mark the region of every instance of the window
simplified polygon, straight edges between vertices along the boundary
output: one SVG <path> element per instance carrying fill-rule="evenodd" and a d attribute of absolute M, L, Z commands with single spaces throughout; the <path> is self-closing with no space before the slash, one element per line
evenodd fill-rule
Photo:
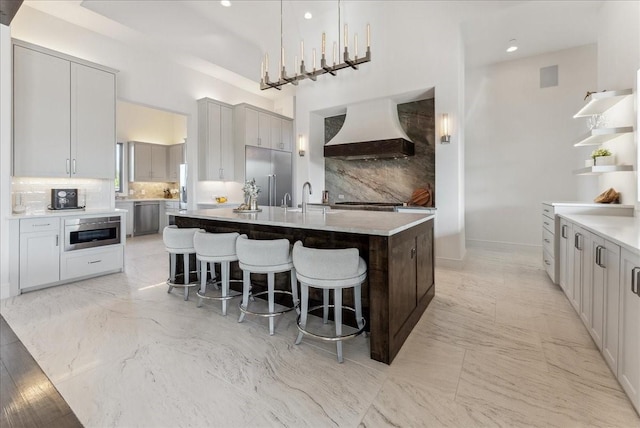
<path fill-rule="evenodd" d="M 116 164 L 115 179 L 115 192 L 120 193 L 124 191 L 123 175 L 124 153 L 124 143 L 118 142 L 116 145 L 116 159 L 115 166 Z"/>

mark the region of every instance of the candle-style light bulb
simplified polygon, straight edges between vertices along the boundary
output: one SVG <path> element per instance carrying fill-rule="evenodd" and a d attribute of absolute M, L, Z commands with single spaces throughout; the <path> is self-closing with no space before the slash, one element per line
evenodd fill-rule
<path fill-rule="evenodd" d="M 301 40 L 301 61 L 304 61 L 304 40 Z"/>
<path fill-rule="evenodd" d="M 348 50 L 348 26 L 346 23 L 344 26 L 344 43 L 345 51 Z"/>
<path fill-rule="evenodd" d="M 263 60 L 261 63 L 261 75 L 260 73 L 261 79 L 264 77 L 265 73 L 265 67 L 264 67 L 265 65 Z"/>
<path fill-rule="evenodd" d="M 269 65 L 269 61 L 268 54 L 265 54 L 265 70 L 268 74 Z"/>
<path fill-rule="evenodd" d="M 354 36 L 354 54 L 357 59 L 358 53 L 358 39 L 357 32 Z"/>
<path fill-rule="evenodd" d="M 322 56 L 326 55 L 325 54 L 326 36 L 324 32 L 322 34 L 322 40 L 321 47 L 322 51 Z"/>
<path fill-rule="evenodd" d="M 337 42 L 334 42 L 333 47 L 333 64 L 335 67 L 336 63 L 336 58 Z"/>
<path fill-rule="evenodd" d="M 370 24 L 367 24 L 367 48 L 371 47 L 370 46 Z"/>
<path fill-rule="evenodd" d="M 315 47 L 313 50 L 312 48 L 313 64 L 313 69 L 315 72 L 316 66 L 316 52 Z"/>

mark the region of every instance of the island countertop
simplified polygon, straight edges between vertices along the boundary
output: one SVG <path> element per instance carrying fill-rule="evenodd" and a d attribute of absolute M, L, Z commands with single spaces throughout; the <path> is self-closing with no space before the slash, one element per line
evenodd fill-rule
<path fill-rule="evenodd" d="M 368 235 L 391 236 L 432 219 L 434 215 L 374 211 L 330 210 L 325 213 L 316 209 L 309 209 L 307 213 L 302 213 L 298 210 L 264 206 L 261 212 L 255 213 L 236 213 L 231 208 L 182 211 L 171 214 L 175 216 L 233 222 L 314 230 L 363 234 Z"/>

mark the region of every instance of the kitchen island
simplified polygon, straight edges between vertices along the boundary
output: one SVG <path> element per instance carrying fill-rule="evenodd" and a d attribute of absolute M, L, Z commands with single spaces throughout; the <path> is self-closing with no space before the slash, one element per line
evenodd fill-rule
<path fill-rule="evenodd" d="M 267 239 L 288 238 L 292 244 L 299 239 L 306 246 L 316 248 L 357 248 L 367 264 L 367 281 L 363 284 L 362 295 L 363 312 L 370 332 L 370 354 L 372 359 L 390 364 L 435 294 L 434 275 L 434 255 L 433 216 L 409 213 L 333 210 L 326 212 L 311 210 L 307 213 L 275 207 L 263 207 L 260 213 L 236 213 L 231 209 L 221 209 L 182 211 L 175 214 L 177 227 L 198 227 L 214 233 L 235 232 L 244 233 L 254 239 Z M 345 304 L 349 303 L 350 296 L 345 296 Z"/>

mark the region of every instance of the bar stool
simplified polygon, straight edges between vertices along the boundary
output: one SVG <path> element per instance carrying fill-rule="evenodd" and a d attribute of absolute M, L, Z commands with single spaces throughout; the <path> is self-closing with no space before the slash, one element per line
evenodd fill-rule
<path fill-rule="evenodd" d="M 170 277 L 166 282 L 169 287 L 167 292 L 170 293 L 173 288 L 184 288 L 184 300 L 187 301 L 189 296 L 189 288 L 197 286 L 199 281 L 190 282 L 189 277 L 191 273 L 195 273 L 199 276 L 198 263 L 196 260 L 196 270 L 191 272 L 189 262 L 190 255 L 196 253 L 193 242 L 195 233 L 201 229 L 195 228 L 179 228 L 173 224 L 163 229 L 163 239 L 166 249 L 170 254 Z M 177 262 L 177 254 L 183 255 L 183 263 L 184 269 L 182 274 L 176 274 Z M 177 281 L 179 277 L 183 277 L 183 283 L 178 283 Z"/>
<path fill-rule="evenodd" d="M 243 297 L 239 307 L 241 312 L 238 322 L 242 322 L 247 314 L 269 318 L 269 329 L 270 335 L 274 335 L 274 317 L 298 308 L 299 303 L 296 277 L 290 251 L 290 244 L 287 239 L 265 240 L 252 240 L 243 235 L 236 240 L 236 250 L 240 267 L 243 271 Z M 250 295 L 251 284 L 250 279 L 250 273 L 267 274 L 268 290 Z M 248 309 L 249 298 L 265 294 L 268 296 L 268 312 L 259 312 Z M 291 271 L 291 291 L 283 290 L 274 290 L 275 274 Z M 287 294 L 293 297 L 293 306 L 275 312 L 274 294 Z"/>
<path fill-rule="evenodd" d="M 222 302 L 222 312 L 226 317 L 227 311 L 227 301 L 240 295 L 240 292 L 229 296 L 229 290 L 230 282 L 243 282 L 240 280 L 229 280 L 230 266 L 231 262 L 239 260 L 236 253 L 236 243 L 239 233 L 208 233 L 203 230 L 199 230 L 194 234 L 193 243 L 196 253 L 196 258 L 200 263 L 201 271 L 200 275 L 201 283 L 200 289 L 197 293 L 199 298 L 198 305 L 200 308 L 204 299 L 214 300 Z M 213 283 L 216 289 L 221 286 L 221 296 L 211 296 L 206 295 L 207 276 L 207 271 L 209 264 L 211 267 L 212 278 L 215 278 L 215 263 L 220 263 L 221 280 Z"/>
<path fill-rule="evenodd" d="M 354 248 L 344 249 L 316 249 L 304 247 L 301 241 L 297 241 L 293 246 L 292 256 L 297 278 L 301 286 L 301 312 L 297 322 L 299 332 L 295 344 L 300 344 L 304 334 L 322 340 L 336 342 L 338 363 L 343 363 L 342 341 L 353 338 L 362 333 L 365 326 L 365 321 L 362 315 L 361 290 L 361 285 L 366 278 L 367 268 L 365 261 L 359 256 L 358 250 Z M 326 325 L 330 306 L 334 308 L 335 336 L 328 336 L 314 333 L 306 330 L 308 313 L 323 308 L 323 321 Z M 359 331 L 351 334 L 342 335 L 342 312 L 343 308 L 354 312 Z M 308 308 L 309 287 L 323 289 L 323 305 Z M 342 291 L 346 288 L 354 288 L 354 307 L 342 306 Z M 334 290 L 334 305 L 329 305 L 329 291 Z"/>

